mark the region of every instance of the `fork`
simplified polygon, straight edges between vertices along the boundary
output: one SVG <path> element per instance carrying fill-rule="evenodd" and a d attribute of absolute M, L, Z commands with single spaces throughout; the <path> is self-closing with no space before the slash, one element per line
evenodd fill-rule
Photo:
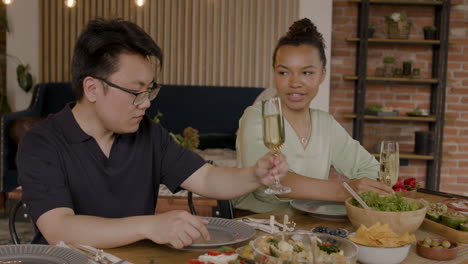
<path fill-rule="evenodd" d="M 74 250 L 82 253 L 88 257 L 91 260 L 99 264 L 121 264 L 125 262 L 124 258 L 115 263 L 109 259 L 102 253 L 105 252 L 101 249 L 92 250 L 85 247 L 81 245 L 73 244 L 75 245 L 68 244 L 69 247 Z"/>

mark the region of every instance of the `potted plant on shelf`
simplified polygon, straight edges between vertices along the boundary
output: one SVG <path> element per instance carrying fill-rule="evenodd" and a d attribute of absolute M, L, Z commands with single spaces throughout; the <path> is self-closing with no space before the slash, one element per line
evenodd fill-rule
<path fill-rule="evenodd" d="M 391 56 L 385 56 L 383 60 L 384 66 L 384 77 L 393 77 L 394 70 L 394 66 L 395 58 Z"/>
<path fill-rule="evenodd" d="M 394 77 L 402 77 L 403 75 L 403 69 L 401 68 L 395 68 L 394 71 Z"/>
<path fill-rule="evenodd" d="M 386 27 L 387 37 L 390 39 L 408 39 L 411 26 L 411 22 L 407 21 L 407 17 L 405 12 L 397 12 L 393 13 L 389 16 L 385 18 L 386 23 Z"/>
<path fill-rule="evenodd" d="M 369 38 L 373 38 L 375 31 L 375 25 L 373 24 L 369 24 L 367 32 L 367 37 Z"/>
<path fill-rule="evenodd" d="M 408 61 L 403 61 L 403 76 L 408 77 L 410 77 L 412 73 L 412 61 L 410 60 L 406 60 Z"/>
<path fill-rule="evenodd" d="M 425 26 L 423 27 L 424 39 L 429 40 L 434 40 L 436 39 L 436 35 L 437 29 L 435 26 L 429 25 L 430 26 Z"/>
<path fill-rule="evenodd" d="M 421 73 L 420 68 L 413 68 L 412 75 L 411 77 L 414 78 L 421 78 Z"/>

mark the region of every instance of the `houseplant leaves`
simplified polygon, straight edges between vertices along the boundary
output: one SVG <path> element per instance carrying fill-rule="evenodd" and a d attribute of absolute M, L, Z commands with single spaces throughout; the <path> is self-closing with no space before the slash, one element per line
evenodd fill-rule
<path fill-rule="evenodd" d="M 17 80 L 19 85 L 25 92 L 29 92 L 29 91 L 32 87 L 32 76 L 29 72 L 28 67 L 28 65 L 19 64 L 16 70 L 17 72 Z"/>

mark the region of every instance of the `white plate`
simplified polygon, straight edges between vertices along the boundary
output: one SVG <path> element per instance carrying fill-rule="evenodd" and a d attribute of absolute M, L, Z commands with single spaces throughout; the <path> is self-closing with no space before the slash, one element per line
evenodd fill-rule
<path fill-rule="evenodd" d="M 292 207 L 296 209 L 310 214 L 315 217 L 324 219 L 329 220 L 346 220 L 347 218 L 346 208 L 343 202 L 322 201 L 314 200 L 292 200 L 290 203 Z"/>
<path fill-rule="evenodd" d="M 39 245 L 25 244 L 23 245 L 12 245 L 0 246 L 0 264 L 10 264 L 14 263 L 29 264 L 83 264 L 88 263 L 87 257 L 70 249 L 46 245 Z"/>
<path fill-rule="evenodd" d="M 190 250 L 199 250 L 211 248 L 215 248 L 228 245 L 234 245 L 249 240 L 255 236 L 256 232 L 254 228 L 242 222 L 228 219 L 221 218 L 207 217 L 203 218 L 209 221 L 207 228 L 210 234 L 210 240 L 208 241 L 201 239 L 196 241 L 191 245 L 183 249 Z"/>

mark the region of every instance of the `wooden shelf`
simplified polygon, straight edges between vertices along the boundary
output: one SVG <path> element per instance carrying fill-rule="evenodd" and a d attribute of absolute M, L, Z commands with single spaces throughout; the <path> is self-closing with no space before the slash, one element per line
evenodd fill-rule
<path fill-rule="evenodd" d="M 424 78 L 404 78 L 388 77 L 384 77 L 366 76 L 366 80 L 368 81 L 387 82 L 394 82 L 415 83 L 438 83 L 438 79 L 436 78 L 432 78 L 428 79 Z M 351 75 L 345 75 L 343 80 L 357 80 L 358 78 L 357 76 Z"/>
<path fill-rule="evenodd" d="M 370 0 L 369 3 L 371 4 L 375 4 L 396 5 L 413 5 L 424 6 L 422 5 L 429 6 L 441 6 L 443 3 L 443 1 L 439 1 L 421 0 L 411 0 L 413 1 L 407 0 Z M 361 0 L 349 0 L 349 2 L 354 3 L 360 3 L 363 1 Z"/>
<path fill-rule="evenodd" d="M 386 43 L 393 44 L 391 43 L 400 44 L 421 44 L 432 45 L 436 45 L 440 44 L 440 40 L 419 40 L 399 39 L 387 39 L 373 38 L 369 38 L 368 41 L 370 43 Z M 358 42 L 362 39 L 355 37 L 351 38 L 346 38 L 346 41 L 353 42 Z"/>
<path fill-rule="evenodd" d="M 443 5 L 443 1 L 420 0 L 411 0 L 413 1 L 407 0 L 370 0 L 369 3 L 372 4 L 393 5 L 407 5 L 428 6 L 439 6 Z M 458 5 L 463 3 L 463 1 L 459 0 L 452 0 L 451 5 Z M 349 0 L 349 2 L 354 3 L 360 3 L 363 1 L 361 0 Z"/>
<path fill-rule="evenodd" d="M 440 40 L 434 40 L 414 39 L 389 39 L 373 38 L 369 38 L 368 41 L 369 43 L 390 44 L 403 44 L 424 45 L 440 45 Z M 352 42 L 358 42 L 362 39 L 355 37 L 351 38 L 346 38 L 347 41 Z M 453 45 L 457 43 L 449 41 L 449 44 Z"/>
<path fill-rule="evenodd" d="M 423 160 L 434 160 L 434 156 L 430 155 L 421 155 L 409 152 L 401 152 L 399 153 L 400 159 Z M 379 158 L 379 153 L 373 153 L 371 154 L 377 158 Z"/>
<path fill-rule="evenodd" d="M 436 121 L 436 117 L 432 115 L 424 117 L 406 116 L 380 116 L 368 115 L 364 115 L 364 119 L 369 120 L 382 120 L 403 121 L 407 121 L 428 122 L 434 122 Z M 344 118 L 354 119 L 356 118 L 356 114 L 352 113 L 347 113 L 349 114 L 343 114 Z"/>

